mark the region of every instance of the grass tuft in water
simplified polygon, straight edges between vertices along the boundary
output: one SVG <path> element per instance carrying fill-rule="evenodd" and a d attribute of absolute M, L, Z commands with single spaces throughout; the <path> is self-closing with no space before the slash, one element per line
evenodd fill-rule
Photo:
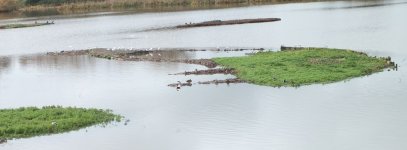
<path fill-rule="evenodd" d="M 109 110 L 95 109 L 91 109 L 68 107 L 65 108 L 60 106 L 47 106 L 42 108 L 32 107 L 23 107 L 15 109 L 0 109 L 0 139 L 24 138 L 42 135 L 60 133 L 75 130 L 93 125 L 100 124 L 104 124 L 108 123 L 112 121 L 120 121 L 122 117 L 114 114 Z"/>
<path fill-rule="evenodd" d="M 263 52 L 248 56 L 238 57 L 216 58 L 213 59 L 215 62 L 225 67 L 235 69 L 239 78 L 255 84 L 272 86 L 276 87 L 285 86 L 297 86 L 318 83 L 329 83 L 344 80 L 349 78 L 367 75 L 381 71 L 386 68 L 390 67 L 394 64 L 389 59 L 383 58 L 370 57 L 367 54 L 350 50 L 319 48 L 303 48 L 296 50 L 273 52 Z"/>

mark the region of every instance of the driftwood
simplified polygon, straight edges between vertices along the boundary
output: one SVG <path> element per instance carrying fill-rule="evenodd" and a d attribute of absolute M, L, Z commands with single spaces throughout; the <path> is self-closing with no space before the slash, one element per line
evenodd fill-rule
<path fill-rule="evenodd" d="M 223 21 L 221 20 L 216 20 L 203 22 L 197 23 L 187 23 L 184 25 L 179 25 L 175 27 L 177 28 L 188 28 L 197 27 L 212 26 L 229 25 L 240 24 L 255 23 L 270 22 L 279 21 L 282 19 L 278 18 L 258 18 L 256 19 L 246 19 L 228 20 Z"/>

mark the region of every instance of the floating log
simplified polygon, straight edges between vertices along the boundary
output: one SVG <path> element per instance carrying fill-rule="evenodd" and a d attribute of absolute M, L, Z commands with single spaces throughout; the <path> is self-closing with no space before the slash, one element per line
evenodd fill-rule
<path fill-rule="evenodd" d="M 186 28 L 197 27 L 212 26 L 229 25 L 239 24 L 256 23 L 270 22 L 279 21 L 282 19 L 278 18 L 258 18 L 256 19 L 245 19 L 229 20 L 221 21 L 223 20 L 218 20 L 208 21 L 197 23 L 189 23 L 191 24 L 186 23 L 185 25 L 179 25 L 175 27 L 177 28 Z"/>

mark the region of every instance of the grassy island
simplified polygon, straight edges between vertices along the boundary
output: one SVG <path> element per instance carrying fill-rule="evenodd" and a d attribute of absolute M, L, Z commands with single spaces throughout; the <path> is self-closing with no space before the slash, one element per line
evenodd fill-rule
<path fill-rule="evenodd" d="M 40 135 L 60 133 L 75 130 L 97 124 L 106 123 L 113 121 L 120 121 L 121 116 L 113 114 L 112 112 L 108 110 L 79 108 L 54 106 L 49 106 L 40 108 L 34 107 L 25 107 L 14 109 L 0 109 L 0 139 L 24 138 L 29 137 Z"/>
<path fill-rule="evenodd" d="M 318 83 L 328 83 L 371 74 L 377 72 L 394 65 L 389 58 L 381 58 L 371 57 L 364 53 L 348 50 L 321 48 L 298 48 L 300 49 L 274 52 L 261 52 L 254 55 L 239 57 L 215 58 L 213 60 L 220 65 L 228 68 L 235 69 L 237 77 L 248 82 L 261 85 L 265 85 L 277 87 L 284 86 L 297 86 Z"/>

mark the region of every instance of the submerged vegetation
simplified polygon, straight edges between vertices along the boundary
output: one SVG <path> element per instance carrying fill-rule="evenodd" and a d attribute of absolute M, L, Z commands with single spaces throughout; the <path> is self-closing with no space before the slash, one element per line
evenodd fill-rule
<path fill-rule="evenodd" d="M 25 107 L 14 109 L 0 109 L 0 139 L 25 138 L 39 135 L 50 134 L 65 132 L 75 130 L 97 124 L 106 123 L 113 121 L 120 121 L 122 117 L 118 115 L 113 114 L 110 110 L 92 109 L 79 108 L 54 106 L 48 106 L 40 108 L 34 107 Z"/>
<path fill-rule="evenodd" d="M 318 83 L 327 83 L 344 80 L 349 78 L 372 74 L 372 73 L 381 71 L 385 68 L 393 66 L 395 64 L 388 58 L 381 58 L 371 57 L 364 53 L 348 50 L 321 48 L 299 48 L 301 49 L 275 52 L 263 52 L 248 56 L 238 57 L 216 58 L 212 59 L 217 63 L 225 67 L 235 69 L 237 77 L 241 79 L 255 84 L 273 86 L 277 87 L 282 86 L 297 86 Z"/>

